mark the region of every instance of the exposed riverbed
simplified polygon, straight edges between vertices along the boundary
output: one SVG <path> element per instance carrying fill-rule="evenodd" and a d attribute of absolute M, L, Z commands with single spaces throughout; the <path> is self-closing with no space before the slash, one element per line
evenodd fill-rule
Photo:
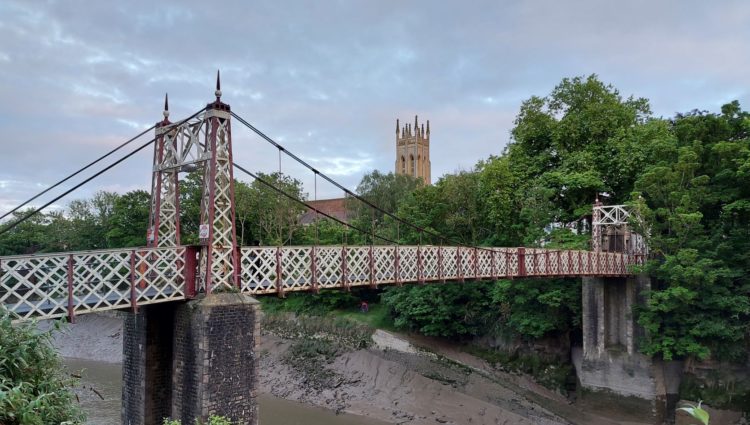
<path fill-rule="evenodd" d="M 88 415 L 87 425 L 120 425 L 121 391 L 121 364 L 90 360 L 66 358 L 65 363 L 72 372 L 81 372 L 81 387 L 78 392 L 81 405 Z M 388 423 L 369 418 L 346 414 L 337 414 L 331 410 L 286 400 L 266 394 L 259 394 L 260 420 L 263 425 L 383 425 Z"/>
<path fill-rule="evenodd" d="M 565 424 L 602 425 L 627 423 L 620 418 L 614 419 L 582 411 L 562 396 L 537 385 L 525 376 L 494 370 L 481 360 L 456 350 L 449 344 L 442 345 L 434 341 L 416 341 L 378 330 L 374 336 L 375 346 L 368 349 L 341 351 L 325 362 L 324 369 L 331 371 L 324 385 L 318 385 L 307 371 L 298 369 L 288 361 L 288 354 L 295 341 L 271 335 L 261 337 L 259 378 L 260 418 L 263 425 L 285 424 L 332 425 L 358 424 L 371 425 L 390 423 L 421 425 L 440 423 L 455 424 L 528 424 L 561 425 Z M 103 425 L 118 424 L 120 416 L 122 331 L 120 319 L 115 316 L 81 316 L 78 323 L 56 337 L 55 344 L 72 370 L 84 369 L 80 396 L 82 404 L 89 414 L 91 424 Z"/>

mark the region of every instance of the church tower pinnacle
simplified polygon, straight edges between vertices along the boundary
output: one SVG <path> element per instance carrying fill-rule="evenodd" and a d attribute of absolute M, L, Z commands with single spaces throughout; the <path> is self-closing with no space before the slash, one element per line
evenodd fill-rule
<path fill-rule="evenodd" d="M 430 134 L 430 129 L 429 120 L 427 120 L 426 129 L 424 124 L 420 127 L 418 120 L 418 116 L 415 116 L 413 127 L 410 123 L 404 125 L 399 130 L 400 120 L 396 120 L 396 151 L 395 174 L 406 174 L 421 179 L 427 185 L 431 184 L 431 166 L 429 154 Z"/>

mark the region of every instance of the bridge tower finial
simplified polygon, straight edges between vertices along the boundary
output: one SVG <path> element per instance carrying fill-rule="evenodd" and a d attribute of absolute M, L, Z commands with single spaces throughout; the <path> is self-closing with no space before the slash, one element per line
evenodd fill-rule
<path fill-rule="evenodd" d="M 166 120 L 169 116 L 168 94 L 169 93 L 165 93 L 165 98 L 163 115 Z"/>
<path fill-rule="evenodd" d="M 222 94 L 221 90 L 220 75 L 220 70 L 217 69 L 216 87 L 215 94 L 217 103 L 221 101 L 220 100 Z"/>

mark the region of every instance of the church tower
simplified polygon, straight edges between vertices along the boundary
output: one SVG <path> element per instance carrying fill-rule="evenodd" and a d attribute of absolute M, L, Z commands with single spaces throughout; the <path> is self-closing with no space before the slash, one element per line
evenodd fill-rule
<path fill-rule="evenodd" d="M 429 156 L 430 127 L 428 119 L 425 129 L 425 124 L 419 125 L 417 116 L 415 116 L 414 125 L 406 124 L 401 128 L 398 118 L 396 122 L 396 151 L 395 174 L 407 174 L 422 179 L 425 184 L 431 184 L 431 166 Z"/>

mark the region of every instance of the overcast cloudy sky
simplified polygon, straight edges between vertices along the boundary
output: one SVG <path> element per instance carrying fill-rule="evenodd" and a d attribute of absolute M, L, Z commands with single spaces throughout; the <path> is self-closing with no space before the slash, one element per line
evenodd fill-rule
<path fill-rule="evenodd" d="M 545 95 L 564 77 L 595 73 L 626 95 L 648 97 L 657 116 L 697 108 L 715 111 L 724 103 L 737 98 L 747 108 L 750 83 L 750 3 L 743 1 L 461 1 L 246 1 L 68 1 L 0 0 L 0 213 L 161 119 L 164 92 L 169 92 L 173 121 L 211 102 L 216 69 L 221 69 L 224 98 L 234 111 L 352 189 L 364 173 L 376 169 L 391 171 L 394 158 L 395 119 L 412 120 L 415 114 L 432 122 L 432 177 L 472 167 L 477 160 L 502 152 L 521 101 L 533 95 Z M 123 191 L 149 187 L 150 152 L 143 152 L 76 194 L 83 198 L 100 189 Z M 234 122 L 234 158 L 249 169 L 271 171 L 278 167 L 276 153 Z M 309 184 L 312 177 L 284 160 L 282 168 Z M 321 185 L 320 197 L 341 195 Z"/>

